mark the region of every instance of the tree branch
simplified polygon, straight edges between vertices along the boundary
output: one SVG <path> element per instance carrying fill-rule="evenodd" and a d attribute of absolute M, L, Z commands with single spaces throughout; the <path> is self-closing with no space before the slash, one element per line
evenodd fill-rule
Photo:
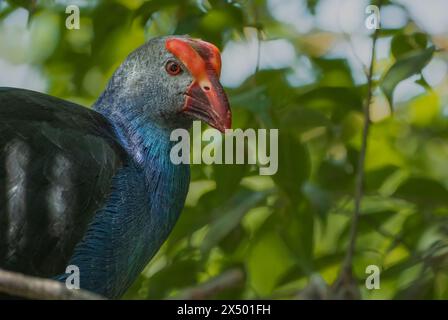
<path fill-rule="evenodd" d="M 371 59 L 369 69 L 367 87 L 367 97 L 363 108 L 364 118 L 364 122 L 361 148 L 358 160 L 358 165 L 355 186 L 355 203 L 351 228 L 350 233 L 350 240 L 346 258 L 344 262 L 344 268 L 348 269 L 352 269 L 352 262 L 355 249 L 359 220 L 361 212 L 361 202 L 363 197 L 364 185 L 364 168 L 367 149 L 369 131 L 371 122 L 370 117 L 370 106 L 373 94 L 373 81 L 374 67 L 376 43 L 380 29 L 376 29 L 373 35 L 372 42 Z"/>
<path fill-rule="evenodd" d="M 0 292 L 5 293 L 12 296 L 25 298 L 27 299 L 50 300 L 101 300 L 106 299 L 101 296 L 84 290 L 68 289 L 63 283 L 53 280 L 38 278 L 39 277 L 28 276 L 23 274 L 0 269 Z"/>
<path fill-rule="evenodd" d="M 358 162 L 355 185 L 354 208 L 350 232 L 348 249 L 338 278 L 333 285 L 332 290 L 333 298 L 352 299 L 358 299 L 360 295 L 358 287 L 353 275 L 353 257 L 355 252 L 359 221 L 361 213 L 361 204 L 364 193 L 364 168 L 368 142 L 368 138 L 371 121 L 370 116 L 370 107 L 374 89 L 373 82 L 376 44 L 380 29 L 376 29 L 372 37 L 371 57 L 367 79 L 367 96 L 365 100 L 363 108 L 364 122 L 361 147 Z M 378 6 L 381 7 L 381 0 L 380 0 Z"/>
<path fill-rule="evenodd" d="M 240 269 L 231 269 L 212 279 L 206 282 L 195 287 L 188 288 L 184 290 L 173 298 L 171 299 L 186 300 L 202 300 L 214 297 L 216 295 L 226 290 L 233 288 L 238 288 L 245 280 L 245 276 L 244 272 Z"/>

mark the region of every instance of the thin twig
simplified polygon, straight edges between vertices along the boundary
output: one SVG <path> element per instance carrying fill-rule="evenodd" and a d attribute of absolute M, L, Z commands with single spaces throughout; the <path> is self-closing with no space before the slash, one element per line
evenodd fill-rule
<path fill-rule="evenodd" d="M 215 296 L 220 293 L 229 289 L 236 288 L 240 287 L 245 281 L 245 276 L 244 272 L 240 269 L 231 269 L 212 279 L 206 282 L 195 287 L 188 288 L 184 290 L 180 293 L 171 299 L 190 300 L 202 300 L 211 298 Z"/>
<path fill-rule="evenodd" d="M 259 27 L 257 27 L 257 53 L 256 62 L 255 75 L 259 72 L 260 68 L 261 54 L 261 43 L 262 39 L 261 32 Z"/>
<path fill-rule="evenodd" d="M 0 269 L 0 293 L 4 293 L 15 297 L 19 297 L 27 299 L 48 300 L 102 300 L 106 298 L 99 295 L 83 290 L 73 289 L 69 289 L 62 283 L 58 281 L 29 276 L 23 274 Z"/>
<path fill-rule="evenodd" d="M 355 205 L 350 233 L 350 241 L 343 267 L 343 272 L 351 272 L 352 268 L 352 262 L 355 250 L 358 227 L 361 210 L 361 202 L 363 197 L 364 187 L 364 167 L 366 155 L 369 131 L 371 122 L 370 117 L 370 108 L 373 92 L 373 81 L 375 57 L 376 44 L 379 32 L 380 29 L 376 29 L 373 35 L 372 40 L 371 58 L 367 82 L 367 97 L 363 108 L 364 118 L 364 123 L 361 148 L 358 160 L 358 165 L 355 186 Z"/>

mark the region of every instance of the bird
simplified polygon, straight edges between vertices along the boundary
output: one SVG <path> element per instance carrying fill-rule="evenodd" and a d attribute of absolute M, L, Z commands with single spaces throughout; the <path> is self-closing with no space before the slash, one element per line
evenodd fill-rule
<path fill-rule="evenodd" d="M 174 164 L 170 159 L 170 150 L 175 142 L 170 140 L 170 133 L 177 128 L 189 129 L 195 120 L 199 120 L 222 132 L 231 127 L 231 111 L 227 96 L 220 82 L 221 58 L 219 49 L 211 43 L 187 35 L 154 37 L 130 53 L 117 69 L 92 107 L 88 108 L 53 96 L 24 89 L 0 87 L 0 268 L 64 282 L 70 275 L 65 272 L 68 265 L 79 268 L 79 287 L 111 299 L 118 299 L 125 293 L 168 237 L 182 211 L 189 187 L 190 169 L 188 163 Z"/>

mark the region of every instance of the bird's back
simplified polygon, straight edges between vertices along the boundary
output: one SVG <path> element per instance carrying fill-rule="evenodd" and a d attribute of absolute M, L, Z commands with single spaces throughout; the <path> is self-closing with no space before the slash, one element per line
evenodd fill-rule
<path fill-rule="evenodd" d="M 82 238 L 96 211 L 101 208 L 110 192 L 113 177 L 125 161 L 124 152 L 117 141 L 108 121 L 98 113 L 78 105 L 40 93 L 20 89 L 0 88 L 0 267 L 33 275 L 50 277 L 64 272 L 66 265 L 73 253 L 75 246 Z"/>

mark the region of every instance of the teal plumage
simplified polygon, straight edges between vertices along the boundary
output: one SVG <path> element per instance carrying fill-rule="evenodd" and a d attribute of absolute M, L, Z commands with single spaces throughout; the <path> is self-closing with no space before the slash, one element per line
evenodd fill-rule
<path fill-rule="evenodd" d="M 83 241 L 76 247 L 74 255 L 69 263 L 77 266 L 82 270 L 90 270 L 81 276 L 81 287 L 88 289 L 109 297 L 119 297 L 131 284 L 131 279 L 135 279 L 168 236 L 176 221 L 183 207 L 189 184 L 189 167 L 185 165 L 173 165 L 168 157 L 172 144 L 169 140 L 169 135 L 159 129 L 152 128 L 143 133 L 148 143 L 138 146 L 133 146 L 134 150 L 140 147 L 144 155 L 140 162 L 128 158 L 128 164 L 118 171 L 113 181 L 111 194 L 104 208 L 97 213 Z M 88 265 L 101 265 L 105 268 L 87 268 Z M 60 276 L 61 280 L 66 278 L 65 274 Z"/>

